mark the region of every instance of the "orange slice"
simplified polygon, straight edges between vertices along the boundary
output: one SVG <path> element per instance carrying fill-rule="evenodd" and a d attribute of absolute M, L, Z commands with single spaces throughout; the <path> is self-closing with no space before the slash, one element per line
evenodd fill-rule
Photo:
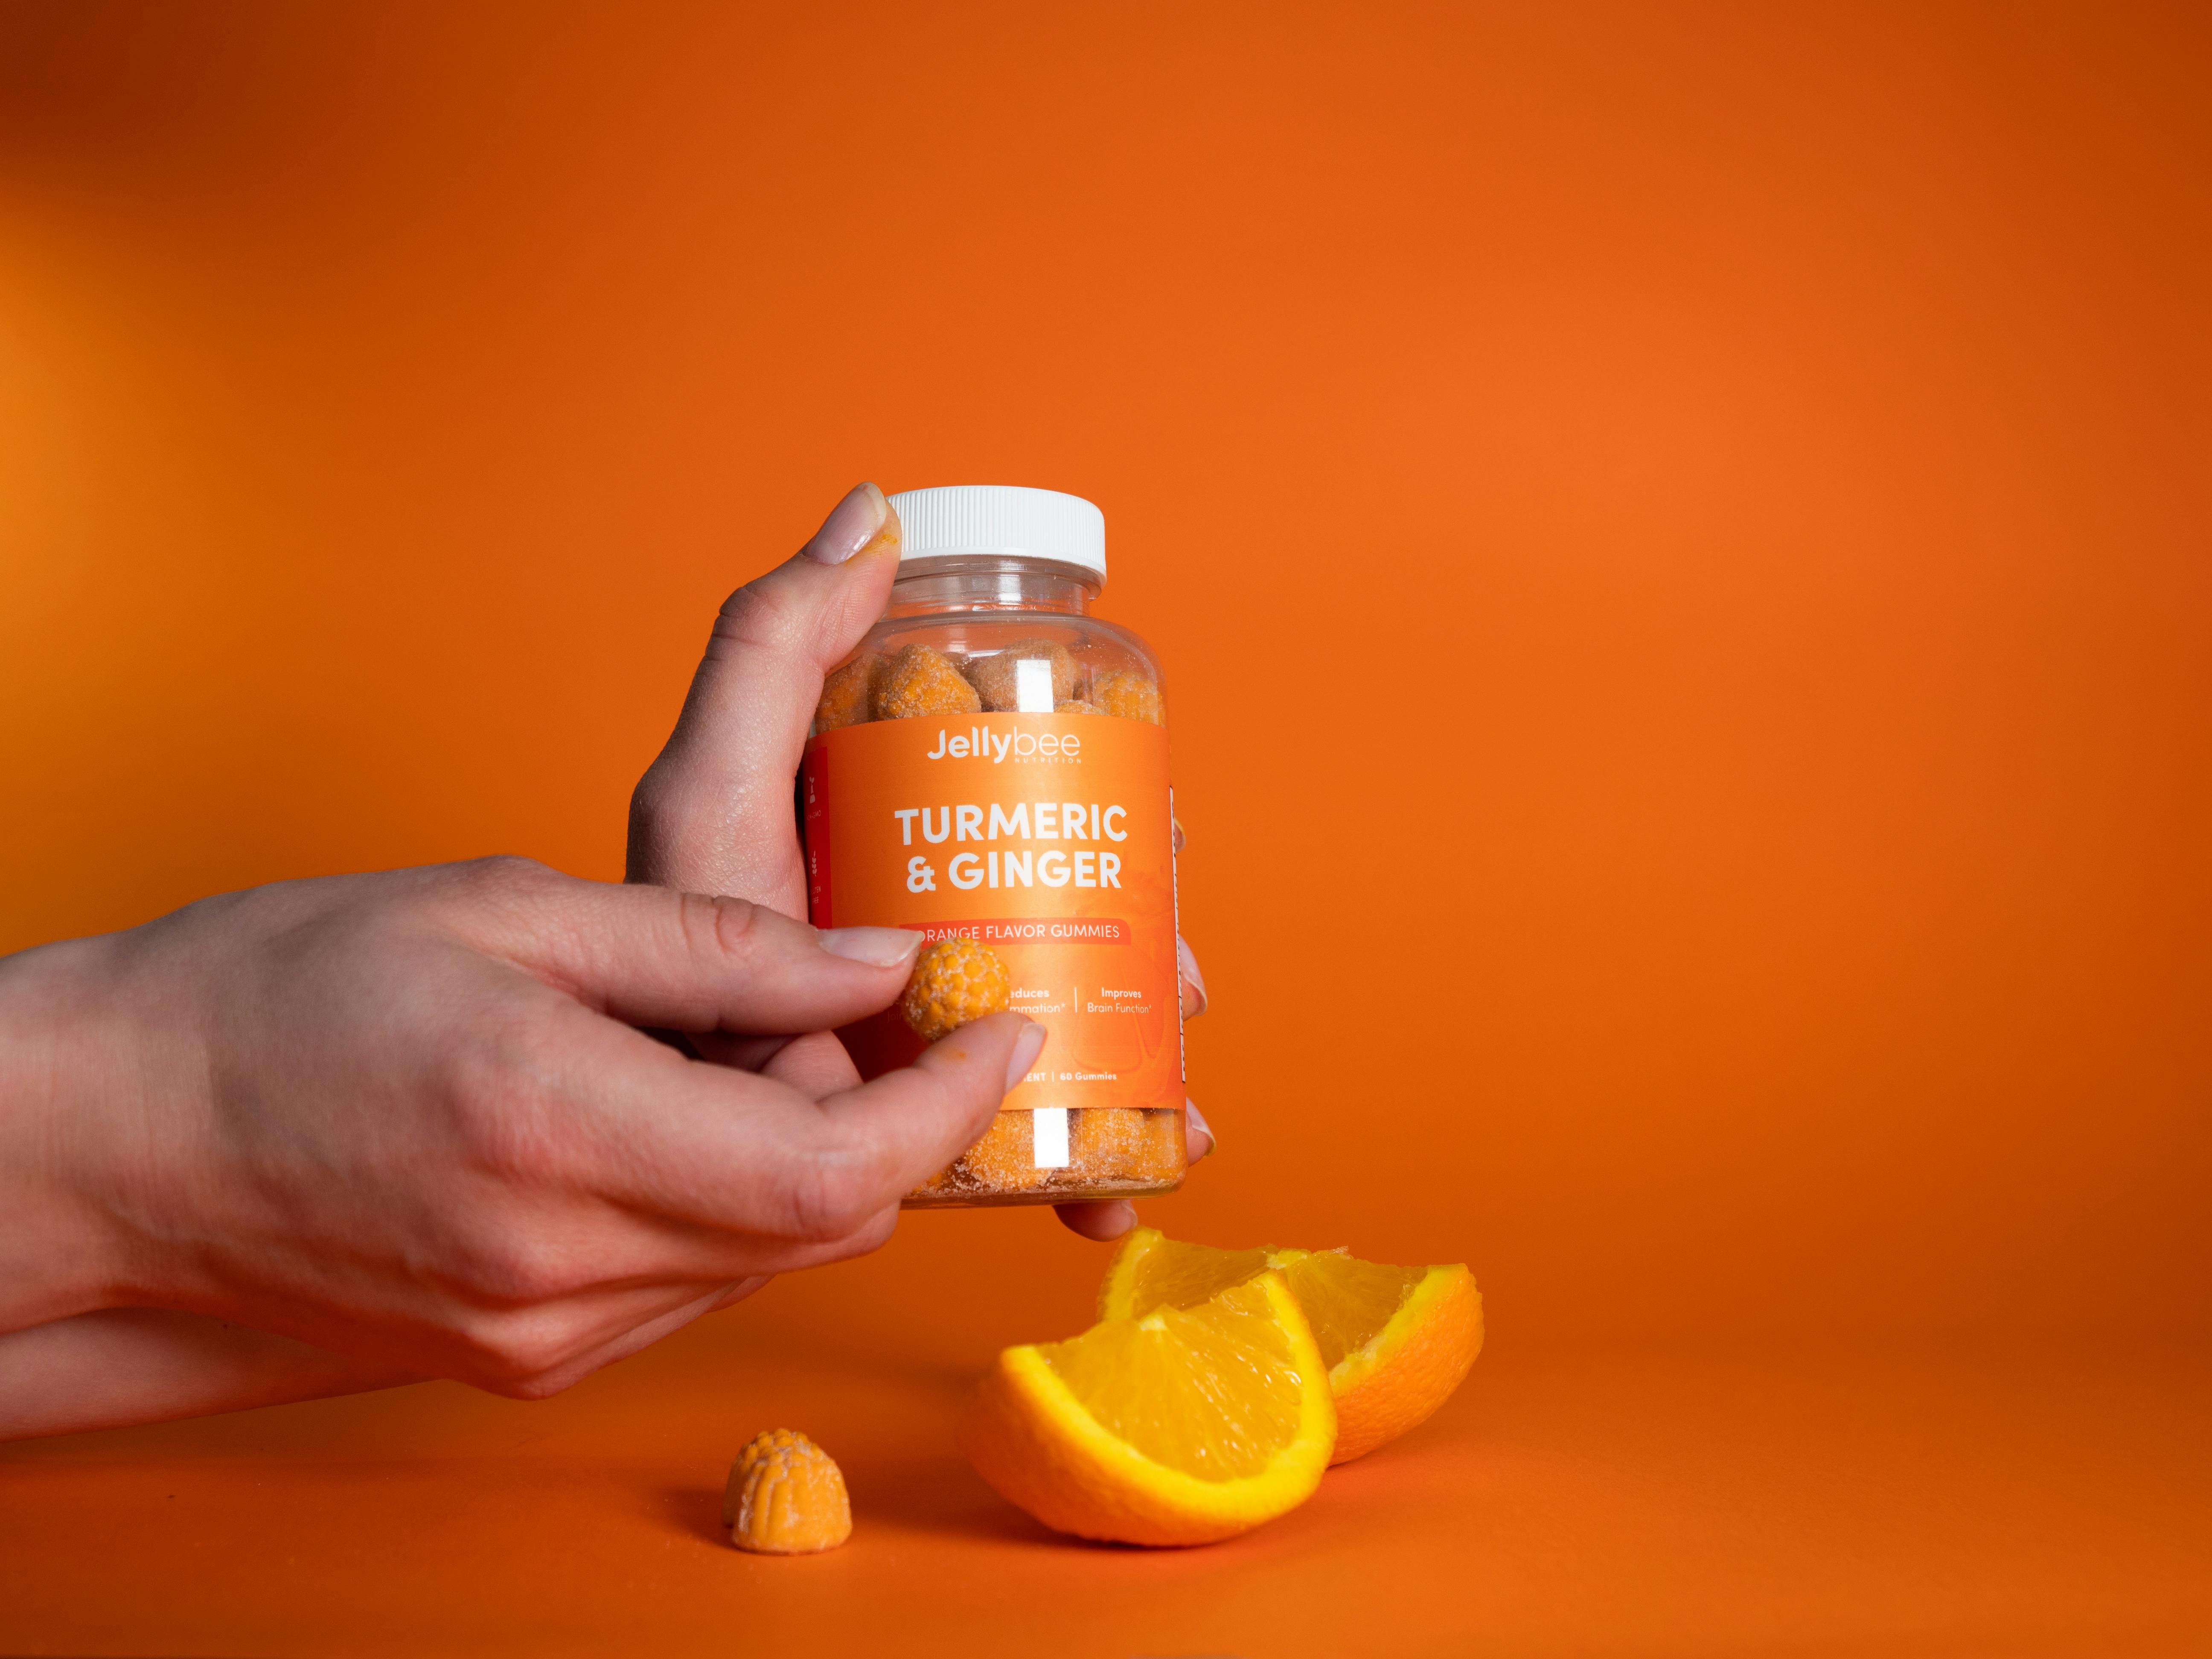
<path fill-rule="evenodd" d="M 1366 1262 L 1342 1252 L 1264 1248 L 1235 1251 L 1170 1240 L 1154 1228 L 1139 1228 L 1124 1241 L 1101 1288 L 1100 1315 L 1107 1320 L 1139 1317 L 1156 1309 L 1188 1307 L 1270 1269 L 1279 1271 L 1307 1316 L 1328 1374 L 1340 1425 L 1333 1463 L 1349 1462 L 1429 1418 L 1460 1385 L 1481 1349 L 1483 1326 L 1480 1296 L 1465 1265 L 1407 1267 Z"/>
<path fill-rule="evenodd" d="M 1281 1274 L 1262 1272 L 1191 1308 L 1155 1307 L 1139 1318 L 1107 1321 L 1068 1342 L 1007 1348 L 987 1376 L 958 1431 L 959 1444 L 987 1482 L 1048 1526 L 1089 1538 L 1149 1545 L 1194 1545 L 1233 1536 L 1288 1511 L 1316 1491 L 1334 1443 L 1335 1418 L 1325 1368 L 1310 1330 Z"/>

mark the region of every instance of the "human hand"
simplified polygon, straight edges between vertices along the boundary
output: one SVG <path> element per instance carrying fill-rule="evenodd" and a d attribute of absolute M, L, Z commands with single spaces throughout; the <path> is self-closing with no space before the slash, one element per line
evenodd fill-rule
<path fill-rule="evenodd" d="M 805 915 L 805 872 L 793 805 L 793 787 L 826 674 L 848 656 L 887 607 L 901 550 L 898 520 L 876 485 L 863 483 L 848 494 L 799 553 L 732 594 L 720 611 L 672 738 L 637 787 L 630 812 L 628 878 L 693 890 L 735 894 L 798 918 Z M 765 1066 L 767 1073 L 811 1091 L 852 1087 L 859 1076 L 836 1037 L 822 1030 L 775 1048 L 709 1039 L 699 1046 L 707 1057 Z M 1058 1206 L 1061 1221 L 1083 1236 L 1108 1241 L 1135 1225 L 1134 1208 L 1121 1200 Z M 1194 1018 L 1206 1004 L 1203 981 L 1188 946 L 1177 939 L 1183 1017 Z M 1213 1137 L 1194 1104 L 1185 1114 L 1187 1157 L 1194 1163 L 1212 1149 Z"/>
<path fill-rule="evenodd" d="M 757 1039 L 835 1026 L 886 1006 L 906 981 L 917 939 L 896 929 L 816 930 L 744 901 L 579 882 L 518 860 L 297 882 L 206 901 L 130 933 L 46 947 L 0 962 L 0 1049 L 9 1056 L 0 1164 L 0 1330 L 17 1331 L 103 1309 L 153 1308 L 234 1322 L 351 1358 L 380 1376 L 444 1375 L 521 1397 L 552 1392 L 778 1273 L 872 1249 L 890 1231 L 900 1196 L 970 1143 L 1042 1045 L 1042 1030 L 1009 1014 L 968 1026 L 902 1073 L 817 1096 L 768 1075 L 690 1060 L 634 1027 Z"/>
<path fill-rule="evenodd" d="M 471 1367 L 441 1361 L 429 1330 L 389 1349 L 377 1319 L 264 1312 L 258 1329 L 211 1310 L 246 1306 L 252 1280 L 170 1281 L 168 1256 L 130 1229 L 159 1223 L 127 1181 L 103 1195 L 96 1167 L 105 1147 L 132 1174 L 182 1178 L 150 1150 L 178 1098 L 195 1098 L 190 1045 L 162 1046 L 189 1000 L 178 983 L 136 1008 L 102 973 L 137 962 L 131 985 L 147 989 L 143 951 L 152 939 L 175 939 L 185 919 L 234 915 L 265 895 L 241 895 L 193 908 L 134 933 L 51 947 L 0 962 L 0 1437 L 100 1427 L 354 1391 Z M 795 917 L 803 905 L 803 872 L 787 791 L 824 669 L 840 660 L 883 609 L 896 565 L 896 521 L 871 485 L 850 494 L 800 556 L 741 592 L 726 607 L 675 737 L 640 788 L 632 817 L 631 879 L 738 894 Z M 836 1039 L 821 1029 L 799 1037 L 700 1030 L 690 1040 L 700 1051 L 821 1102 L 858 1083 Z M 593 1304 L 603 1332 L 643 1309 L 653 1316 L 536 1372 L 535 1390 L 588 1369 L 763 1282 L 750 1272 L 669 1307 L 673 1285 L 639 1285 Z M 1109 1239 L 1134 1224 L 1128 1205 L 1063 1206 L 1061 1218 L 1086 1236 Z M 263 1030 L 280 1052 L 311 1064 L 325 1018 L 306 1009 L 295 1029 Z M 392 1051 L 367 1053 L 349 1086 L 383 1077 L 410 1046 L 401 1032 Z M 1203 1009 L 1204 987 L 1187 947 L 1180 947 L 1186 1017 Z M 574 1340 L 574 1321 L 592 1298 L 570 1296 L 546 1328 Z M 1194 1106 L 1186 1121 L 1193 1162 L 1213 1144 Z M 863 1249 L 891 1224 L 887 1211 L 842 1243 Z M 277 1231 L 240 1245 L 268 1264 Z M 434 1218 L 403 1202 L 394 1216 L 417 1227 Z M 408 987 L 381 981 L 375 997 L 395 1005 Z M 341 1004 L 360 1000 L 362 986 L 332 986 Z M 280 1279 L 259 1281 L 262 1299 L 282 1296 Z M 277 1332 L 322 1330 L 329 1346 Z M 191 969 L 204 993 L 224 978 Z M 222 1255 L 210 1248 L 199 1265 L 211 1273 Z M 317 884 L 269 890 L 296 897 Z"/>

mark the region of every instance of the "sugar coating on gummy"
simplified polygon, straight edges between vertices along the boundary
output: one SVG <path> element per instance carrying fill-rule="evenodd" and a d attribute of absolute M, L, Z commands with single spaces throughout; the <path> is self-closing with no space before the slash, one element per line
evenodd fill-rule
<path fill-rule="evenodd" d="M 1012 642 L 989 655 L 971 658 L 966 665 L 965 674 L 978 693 L 983 711 L 1009 712 L 1019 710 L 1019 667 L 1023 663 L 1042 661 L 1050 665 L 1053 703 L 1056 705 L 1073 697 L 1078 674 L 1076 661 L 1064 646 L 1048 640 L 1030 639 Z"/>
<path fill-rule="evenodd" d="M 982 705 L 976 691 L 951 658 L 925 645 L 913 644 L 902 647 L 883 669 L 875 684 L 871 702 L 875 718 L 883 720 L 980 712 Z"/>
<path fill-rule="evenodd" d="M 1169 1109 L 1086 1108 L 1076 1111 L 1071 1127 L 1071 1163 L 1077 1175 L 1088 1178 L 1133 1180 L 1171 1177 L 1182 1170 L 1181 1114 Z"/>
<path fill-rule="evenodd" d="M 957 1172 L 980 1187 L 994 1191 L 1020 1191 L 1032 1188 L 1039 1179 L 1034 1159 L 1034 1122 L 1030 1112 L 1002 1110 L 956 1164 Z"/>
<path fill-rule="evenodd" d="M 1118 670 L 1097 678 L 1094 683 L 1091 699 L 1106 714 L 1157 725 L 1164 723 L 1161 696 L 1157 684 L 1148 678 L 1133 671 Z"/>
<path fill-rule="evenodd" d="M 742 1450 L 733 1463 L 726 1489 L 723 1518 L 738 1548 L 770 1555 L 807 1553 L 834 1548 L 848 1539 L 852 1528 L 849 1495 L 837 1464 L 805 1434 L 784 1428 L 760 1432 Z"/>
<path fill-rule="evenodd" d="M 921 951 L 902 1000 L 902 1011 L 909 1027 L 927 1042 L 935 1042 L 965 1024 L 1007 1009 L 1012 985 L 1005 963 L 993 951 L 973 939 L 956 938 L 938 942 Z"/>
<path fill-rule="evenodd" d="M 835 670 L 826 678 L 811 728 L 814 735 L 871 720 L 874 690 L 888 662 L 879 653 L 867 652 Z"/>

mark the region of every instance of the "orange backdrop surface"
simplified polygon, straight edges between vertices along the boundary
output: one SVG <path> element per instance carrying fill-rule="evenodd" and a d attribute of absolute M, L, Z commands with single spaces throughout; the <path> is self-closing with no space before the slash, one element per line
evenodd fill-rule
<path fill-rule="evenodd" d="M 1502 1358 L 1615 1340 L 2203 1336 L 2212 1304 L 2212 37 L 2191 7 L 1024 4 L 9 7 L 0 34 L 0 949 L 134 923 L 204 893 L 278 878 L 510 852 L 617 878 L 628 791 L 666 733 L 718 601 L 799 543 L 849 484 L 1037 483 L 1101 503 L 1113 573 L 1102 610 L 1147 637 L 1168 665 L 1187 928 L 1214 997 L 1189 1034 L 1191 1084 L 1224 1148 L 1150 1218 L 1186 1235 L 1474 1264 Z M 1097 1253 L 1025 1213 L 910 1224 L 877 1262 L 778 1286 L 757 1328 L 802 1340 L 963 1275 L 979 1343 L 1072 1329 Z"/>

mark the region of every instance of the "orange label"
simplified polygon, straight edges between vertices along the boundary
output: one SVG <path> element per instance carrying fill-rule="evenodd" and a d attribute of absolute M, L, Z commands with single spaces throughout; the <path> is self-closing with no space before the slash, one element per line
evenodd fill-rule
<path fill-rule="evenodd" d="M 1045 1025 L 1051 1035 L 1036 1068 L 1004 1101 L 1006 1110 L 1048 1107 L 1182 1107 L 1183 1101 L 1168 737 L 1159 726 L 1099 716 L 1001 713 L 884 721 L 837 728 L 809 742 L 801 775 L 811 919 L 817 927 L 892 926 L 981 940 L 1006 961 L 1013 984 L 1012 1007 Z M 894 1008 L 840 1032 L 865 1078 L 909 1063 L 924 1048 Z"/>

